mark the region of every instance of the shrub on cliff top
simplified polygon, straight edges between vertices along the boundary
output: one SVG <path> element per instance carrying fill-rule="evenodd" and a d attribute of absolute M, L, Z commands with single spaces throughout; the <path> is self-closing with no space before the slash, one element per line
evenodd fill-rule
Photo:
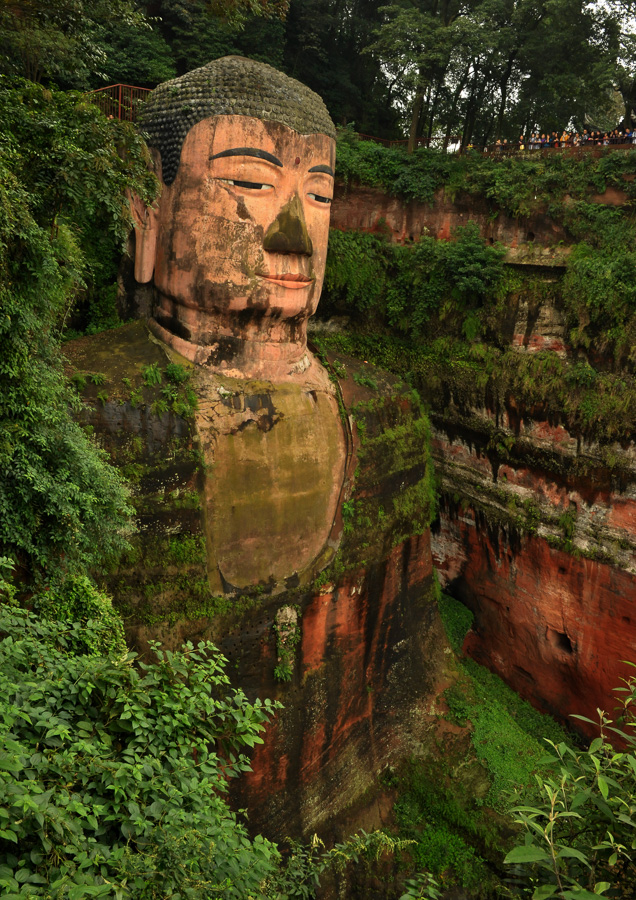
<path fill-rule="evenodd" d="M 608 185 L 618 186 L 632 196 L 636 186 L 624 180 L 624 176 L 633 174 L 636 158 L 636 150 L 608 151 L 597 156 L 591 154 L 575 155 L 564 153 L 506 156 L 483 155 L 475 152 L 459 155 L 432 149 L 419 149 L 409 155 L 404 150 L 386 147 L 370 141 L 359 140 L 355 134 L 345 130 L 339 134 L 336 175 L 346 184 L 355 183 L 376 187 L 409 200 L 432 203 L 437 190 L 445 188 L 452 196 L 461 191 L 489 198 L 511 215 L 526 215 L 565 199 L 586 200 L 593 194 L 603 192 Z"/>

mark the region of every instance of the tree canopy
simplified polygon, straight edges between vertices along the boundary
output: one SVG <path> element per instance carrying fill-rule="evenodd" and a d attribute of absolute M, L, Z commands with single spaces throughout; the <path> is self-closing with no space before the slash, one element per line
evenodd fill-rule
<path fill-rule="evenodd" d="M 401 0 L 384 6 L 373 0 L 137 0 L 87 2 L 83 0 L 29 0 L 18 8 L 14 0 L 0 0 L 4 71 L 62 87 L 86 89 L 119 82 L 149 87 L 224 55 L 236 53 L 270 63 L 307 84 L 323 97 L 335 121 L 374 136 L 425 138 L 445 146 L 453 139 L 478 145 L 500 138 L 516 139 L 521 131 L 562 129 L 571 122 L 581 129 L 583 123 L 604 128 L 616 111 L 616 97 L 621 95 L 627 121 L 635 105 L 633 70 L 634 36 L 629 0 L 617 0 L 603 5 L 577 0 Z"/>

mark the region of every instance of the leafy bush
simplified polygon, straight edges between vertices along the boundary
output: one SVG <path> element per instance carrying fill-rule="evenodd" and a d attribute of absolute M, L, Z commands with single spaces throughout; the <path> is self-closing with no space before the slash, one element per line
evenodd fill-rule
<path fill-rule="evenodd" d="M 104 563 L 124 546 L 129 510 L 126 493 L 115 471 L 71 417 L 70 410 L 79 401 L 64 379 L 58 338 L 76 299 L 93 276 L 85 248 L 89 229 L 97 228 L 120 248 L 130 223 L 124 192 L 132 188 L 151 200 L 155 184 L 146 167 L 146 149 L 132 127 L 108 120 L 80 95 L 46 90 L 42 86 L 0 78 L 0 551 L 16 557 L 31 575 L 41 573 L 45 578 L 60 570 L 72 572 Z"/>
<path fill-rule="evenodd" d="M 77 623 L 86 627 L 90 621 L 94 627 L 85 633 L 85 640 L 81 648 L 82 653 L 90 654 L 127 653 L 122 620 L 117 611 L 113 608 L 111 598 L 98 588 L 90 578 L 84 575 L 68 576 L 63 582 L 46 586 L 33 596 L 31 602 L 41 618 L 50 621 Z"/>
<path fill-rule="evenodd" d="M 487 296 L 496 291 L 504 273 L 503 258 L 505 251 L 497 247 L 487 246 L 481 237 L 477 225 L 471 223 L 458 229 L 453 241 L 437 241 L 425 235 L 413 245 L 394 244 L 380 236 L 355 231 L 341 232 L 333 229 L 331 233 L 325 279 L 326 305 L 343 306 L 349 312 L 375 318 L 380 324 L 385 323 L 400 333 L 422 338 L 432 316 L 441 313 L 445 304 L 452 304 L 456 310 L 466 314 L 472 307 L 482 305 Z"/>
<path fill-rule="evenodd" d="M 157 662 L 133 665 L 133 657 L 89 655 L 82 649 L 101 638 L 95 623 L 54 623 L 36 619 L 31 613 L 4 605 L 0 612 L 0 890 L 5 898 L 35 896 L 79 899 L 91 896 L 144 899 L 171 896 L 244 898 L 262 896 L 261 883 L 276 871 L 280 856 L 275 846 L 262 838 L 252 840 L 223 797 L 229 779 L 250 768 L 243 751 L 263 741 L 259 734 L 278 706 L 270 701 L 250 703 L 240 690 L 230 688 L 223 661 L 209 643 L 171 653 L 155 648 Z"/>
<path fill-rule="evenodd" d="M 602 894 L 611 897 L 633 897 L 636 890 L 636 737 L 636 677 L 630 676 L 618 690 L 623 693 L 620 727 L 600 709 L 598 724 L 580 716 L 575 717 L 598 726 L 599 734 L 585 751 L 574 749 L 566 742 L 547 741 L 554 752 L 544 761 L 551 770 L 536 776 L 538 792 L 531 805 L 521 805 L 512 810 L 523 829 L 524 844 L 520 844 L 507 855 L 505 863 L 524 866 L 536 900 L 592 900 Z M 620 741 L 623 751 L 615 746 Z"/>
<path fill-rule="evenodd" d="M 623 178 L 634 171 L 636 151 L 611 151 L 597 156 L 561 154 L 518 156 L 490 156 L 479 153 L 449 154 L 441 150 L 419 149 L 409 155 L 403 149 L 389 148 L 361 139 L 347 129 L 339 133 L 336 174 L 345 184 L 358 183 L 377 187 L 406 199 L 432 203 L 436 191 L 444 189 L 452 196 L 459 192 L 486 197 L 514 216 L 526 215 L 569 198 L 579 201 L 587 200 L 594 194 L 603 192 L 609 185 L 620 187 L 632 196 L 636 188 Z"/>

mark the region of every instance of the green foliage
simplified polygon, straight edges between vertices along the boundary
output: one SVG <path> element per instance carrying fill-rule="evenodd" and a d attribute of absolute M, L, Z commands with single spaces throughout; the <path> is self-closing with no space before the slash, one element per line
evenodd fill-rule
<path fill-rule="evenodd" d="M 411 853 L 418 868 L 424 868 L 438 877 L 443 888 L 460 885 L 473 897 L 509 896 L 502 885 L 501 848 L 510 842 L 511 822 L 502 816 L 511 795 L 520 796 L 534 785 L 533 776 L 545 755 L 541 740 L 546 733 L 556 742 L 564 740 L 565 734 L 553 721 L 537 712 L 494 675 L 471 660 L 458 657 L 459 679 L 444 693 L 450 721 L 464 730 L 455 743 L 446 733 L 441 758 L 412 761 L 399 775 L 395 813 L 401 836 L 415 841 Z M 461 603 L 442 593 L 437 603 L 452 647 L 459 652 L 473 616 Z"/>
<path fill-rule="evenodd" d="M 429 873 L 417 873 L 414 877 L 407 879 L 404 886 L 405 892 L 401 895 L 400 900 L 440 900 L 441 894 L 438 888 L 438 881 Z"/>
<path fill-rule="evenodd" d="M 277 869 L 278 849 L 260 837 L 252 841 L 222 796 L 228 780 L 249 768 L 244 751 L 261 742 L 260 732 L 277 707 L 268 701 L 249 703 L 242 691 L 230 688 L 223 661 L 209 643 L 170 654 L 155 647 L 157 662 L 134 666 L 132 658 L 85 655 L 80 648 L 99 638 L 93 622 L 68 624 L 41 621 L 28 612 L 4 606 L 0 610 L 0 663 L 2 752 L 0 756 L 0 884 L 4 896 L 157 898 L 180 892 L 194 898 L 263 896 L 262 882 Z"/>
<path fill-rule="evenodd" d="M 387 271 L 392 264 L 393 246 L 375 235 L 355 231 L 343 232 L 333 228 L 330 232 L 327 264 L 324 283 L 325 299 L 328 303 L 340 298 L 344 300 L 347 306 L 363 312 L 380 307 L 386 290 L 387 278 Z"/>
<path fill-rule="evenodd" d="M 384 855 L 393 854 L 404 849 L 409 842 L 395 839 L 381 830 L 369 833 L 362 830 L 343 842 L 337 843 L 328 851 L 319 836 L 314 835 L 309 844 L 305 845 L 289 840 L 290 853 L 284 869 L 280 875 L 269 880 L 267 896 L 277 900 L 314 900 L 321 876 L 326 872 L 331 872 L 344 884 L 343 876 L 349 866 L 365 861 L 376 862 Z M 424 893 L 407 893 L 404 897 L 416 899 L 420 897 L 430 900 L 439 900 L 439 894 L 434 891 L 435 881 L 424 877 L 419 881 Z"/>
<path fill-rule="evenodd" d="M 79 623 L 85 630 L 83 644 L 78 645 L 78 652 L 84 655 L 92 655 L 125 654 L 127 651 L 122 620 L 113 608 L 111 599 L 85 575 L 68 576 L 62 583 L 54 583 L 40 589 L 32 598 L 33 607 L 42 619 L 53 622 Z"/>
<path fill-rule="evenodd" d="M 514 396 L 519 407 L 531 409 L 540 406 L 553 421 L 562 421 L 574 433 L 593 436 L 605 443 L 631 436 L 636 415 L 636 379 L 626 371 L 616 373 L 598 370 L 589 364 L 576 364 L 572 371 L 570 361 L 548 351 L 523 354 L 512 348 L 501 349 L 492 343 L 466 341 L 449 334 L 439 335 L 440 327 L 435 336 L 416 342 L 378 330 L 374 333 L 357 330 L 345 334 L 321 335 L 321 344 L 326 348 L 366 360 L 408 379 L 431 405 L 443 404 L 448 390 L 452 388 L 455 405 L 464 412 L 486 405 L 496 397 L 501 404 L 506 396 Z M 502 445 L 505 457 L 511 450 Z"/>
<path fill-rule="evenodd" d="M 377 380 L 370 375 L 364 374 L 366 373 L 356 372 L 353 376 L 354 382 L 359 385 L 368 387 L 372 390 L 377 390 L 378 386 Z"/>
<path fill-rule="evenodd" d="M 467 680 L 461 680 L 446 692 L 445 696 L 451 713 L 460 724 L 470 721 L 473 727 L 472 739 L 476 756 L 489 772 L 491 784 L 487 800 L 492 807 L 502 810 L 506 808 L 506 796 L 512 792 L 525 790 L 532 782 L 533 774 L 544 754 L 540 741 L 548 734 L 554 741 L 562 741 L 566 735 L 554 721 L 538 712 L 493 674 L 470 659 L 460 659 L 460 666 Z M 458 601 L 442 593 L 439 603 L 440 613 L 453 649 L 460 652 L 466 632 L 472 621 L 472 614 Z"/>
<path fill-rule="evenodd" d="M 336 175 L 346 183 L 359 183 L 381 188 L 387 192 L 411 200 L 432 203 L 436 192 L 443 189 L 453 197 L 461 192 L 484 197 L 513 216 L 525 216 L 549 206 L 559 213 L 558 205 L 568 197 L 568 201 L 589 202 L 594 194 L 602 193 L 610 185 L 633 194 L 635 187 L 623 177 L 633 172 L 636 156 L 636 150 L 614 151 L 596 156 L 589 154 L 580 157 L 566 154 L 499 156 L 471 153 L 456 155 L 433 149 L 420 149 L 411 154 L 364 140 L 357 140 L 348 131 L 339 135 Z"/>
<path fill-rule="evenodd" d="M 216 57 L 241 50 L 234 42 L 242 29 L 253 17 L 284 18 L 289 4 L 287 0 L 207 0 L 182 4 L 173 0 L 160 0 L 152 8 L 152 20 L 146 17 L 147 5 L 130 0 L 28 0 L 20 5 L 19 11 L 10 3 L 4 3 L 0 10 L 0 23 L 3 33 L 2 72 L 21 75 L 35 81 L 52 82 L 62 87 L 83 89 L 105 83 L 122 82 L 152 86 L 175 75 L 175 66 L 180 60 L 179 40 L 190 39 L 191 69 Z M 210 42 L 210 36 L 219 31 L 227 31 L 226 41 Z M 164 20 L 176 17 L 180 30 L 163 27 Z M 199 58 L 192 41 L 195 36 L 199 38 L 204 56 Z"/>
<path fill-rule="evenodd" d="M 0 80 L 0 364 L 0 546 L 33 572 L 75 571 L 86 565 L 101 565 L 124 547 L 128 516 L 127 495 L 114 471 L 71 417 L 69 407 L 77 406 L 77 399 L 64 380 L 58 335 L 86 276 L 86 262 L 79 244 L 85 223 L 93 219 L 120 241 L 127 232 L 129 221 L 124 202 L 126 189 L 138 189 L 150 199 L 154 188 L 146 169 L 144 147 L 132 129 L 107 120 L 81 97 L 45 91 L 38 86 L 21 83 L 14 87 Z"/>
<path fill-rule="evenodd" d="M 160 384 L 162 380 L 162 376 L 157 363 L 154 363 L 150 365 L 143 367 L 142 372 L 144 384 L 149 387 Z"/>
<path fill-rule="evenodd" d="M 300 619 L 300 608 L 296 605 L 283 607 L 278 611 L 273 628 L 276 640 L 277 664 L 274 669 L 274 679 L 279 682 L 288 682 L 292 680 L 295 660 L 295 651 L 301 640 L 302 634 Z"/>
<path fill-rule="evenodd" d="M 164 373 L 166 378 L 170 383 L 178 385 L 187 383 L 190 379 L 191 376 L 189 371 L 183 365 L 175 363 L 169 363 L 165 368 Z"/>
<path fill-rule="evenodd" d="M 585 751 L 574 749 L 567 743 L 548 740 L 553 753 L 546 761 L 547 770 L 536 776 L 538 791 L 528 805 L 521 805 L 512 810 L 523 829 L 523 844 L 519 843 L 507 856 L 505 862 L 526 869 L 528 883 L 534 888 L 533 898 L 544 900 L 554 897 L 563 900 L 590 900 L 600 894 L 610 897 L 632 897 L 636 886 L 636 866 L 633 852 L 636 848 L 636 745 L 635 728 L 636 678 L 630 676 L 618 690 L 622 693 L 620 728 L 600 709 L 598 724 L 584 718 L 587 723 L 598 727 L 599 734 Z M 617 749 L 618 740 L 624 749 Z"/>
<path fill-rule="evenodd" d="M 474 617 L 471 611 L 463 604 L 448 595 L 441 594 L 438 603 L 439 611 L 449 642 L 456 653 L 461 654 L 464 640 L 472 625 Z"/>
<path fill-rule="evenodd" d="M 393 810 L 402 836 L 415 842 L 411 852 L 416 868 L 426 870 L 439 878 L 442 887 L 449 888 L 454 885 L 460 885 L 476 897 L 486 896 L 492 890 L 495 880 L 483 855 L 488 845 L 494 843 L 495 836 L 482 819 L 481 810 L 474 802 L 474 798 L 467 798 L 460 785 L 450 777 L 448 760 L 440 760 L 434 764 L 412 761 L 401 776 L 398 788 L 398 799 Z"/>
<path fill-rule="evenodd" d="M 636 338 L 636 253 L 634 249 L 636 238 L 636 220 L 625 210 L 580 202 L 567 210 L 566 222 L 580 240 L 572 250 L 563 284 L 563 295 L 569 315 L 570 336 L 573 346 L 596 352 L 611 352 L 619 362 L 636 363 L 634 344 Z M 580 377 L 582 373 L 580 367 L 577 371 Z"/>
<path fill-rule="evenodd" d="M 96 39 L 102 28 L 111 28 L 120 25 L 143 29 L 145 21 L 133 0 L 32 0 L 21 4 L 19 11 L 10 3 L 3 3 L 0 9 L 0 26 L 3 32 L 2 72 L 24 76 L 33 81 L 52 80 L 65 86 L 84 88 L 88 86 L 91 74 L 103 64 L 103 54 Z"/>
<path fill-rule="evenodd" d="M 472 307 L 482 305 L 486 297 L 496 292 L 504 273 L 502 249 L 485 245 L 475 223 L 457 229 L 454 241 L 437 241 L 425 235 L 413 245 L 404 246 L 390 243 L 381 237 L 363 232 L 331 232 L 325 280 L 326 304 L 368 316 L 370 312 L 380 323 L 384 321 L 398 332 L 419 338 L 426 334 L 426 328 L 432 316 L 440 313 L 449 303 L 459 310 L 467 311 Z"/>

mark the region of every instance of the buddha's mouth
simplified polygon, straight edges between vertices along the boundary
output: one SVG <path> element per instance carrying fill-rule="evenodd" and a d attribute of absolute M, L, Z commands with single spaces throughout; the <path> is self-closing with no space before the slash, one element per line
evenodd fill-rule
<path fill-rule="evenodd" d="M 260 277 L 267 281 L 284 287 L 290 289 L 299 289 L 308 287 L 313 284 L 315 279 L 301 274 L 286 273 L 284 274 L 260 274 Z"/>

